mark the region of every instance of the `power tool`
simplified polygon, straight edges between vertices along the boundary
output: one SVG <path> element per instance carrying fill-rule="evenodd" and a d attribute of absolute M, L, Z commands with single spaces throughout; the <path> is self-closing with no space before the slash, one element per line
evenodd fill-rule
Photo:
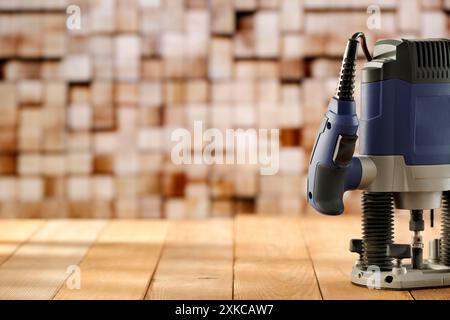
<path fill-rule="evenodd" d="M 377 41 L 371 54 L 367 48 L 366 39 L 361 31 L 349 38 L 343 58 L 337 88 L 320 125 L 310 159 L 307 186 L 307 202 L 319 212 L 328 215 L 340 215 L 343 211 L 343 195 L 346 190 L 362 189 L 362 239 L 350 239 L 350 251 L 360 255 L 351 272 L 351 282 L 357 285 L 382 289 L 405 289 L 450 286 L 450 43 L 449 39 L 400 40 L 388 39 Z M 411 244 L 394 244 L 394 208 L 410 210 L 409 230 L 412 234 Z M 429 214 L 433 226 L 434 211 L 441 207 L 441 239 L 429 239 L 430 254 L 426 260 L 423 256 L 424 244 L 422 234 L 425 227 L 424 214 Z M 362 68 L 361 81 L 361 115 L 357 118 L 354 97 L 355 70 L 359 43 L 367 60 Z M 357 138 L 359 142 L 359 156 L 354 156 Z M 380 279 L 374 286 L 373 279 Z"/>

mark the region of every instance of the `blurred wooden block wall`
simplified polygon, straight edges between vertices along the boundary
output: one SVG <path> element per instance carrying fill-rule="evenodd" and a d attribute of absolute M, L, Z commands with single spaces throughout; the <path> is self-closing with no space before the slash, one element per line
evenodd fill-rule
<path fill-rule="evenodd" d="M 227 216 L 240 212 L 300 214 L 305 206 L 305 187 L 307 163 L 319 121 L 334 90 L 341 57 L 347 37 L 355 31 L 366 31 L 371 47 L 375 40 L 384 37 L 444 37 L 448 35 L 447 23 L 450 1 L 386 0 L 131 0 L 27 0 L 0 0 L 0 217 L 12 217 L 173 218 Z M 192 129 L 194 120 L 202 120 L 205 126 L 219 128 L 280 128 L 280 171 L 274 176 L 262 176 L 254 166 L 224 165 L 175 166 L 170 159 L 170 131 L 180 127 Z M 81 30 L 68 30 L 66 8 L 74 3 L 81 9 Z M 368 7 L 374 4 L 381 8 L 381 30 L 367 30 Z M 351 209 L 358 208 L 358 194 L 346 197 Z"/>

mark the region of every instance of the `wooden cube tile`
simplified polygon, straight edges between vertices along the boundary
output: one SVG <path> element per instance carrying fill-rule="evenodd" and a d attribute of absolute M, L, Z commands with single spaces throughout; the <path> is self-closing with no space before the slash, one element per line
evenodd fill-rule
<path fill-rule="evenodd" d="M 66 155 L 66 165 L 68 174 L 81 175 L 87 175 L 91 173 L 93 169 L 92 166 L 92 157 L 90 153 L 84 152 L 71 152 Z"/>
<path fill-rule="evenodd" d="M 138 155 L 134 153 L 122 153 L 120 154 L 116 154 L 114 160 L 114 173 L 119 176 L 125 176 L 134 175 L 138 173 L 139 171 L 139 164 L 140 166 Z"/>
<path fill-rule="evenodd" d="M 139 204 L 137 199 L 121 198 L 117 198 L 114 202 L 115 213 L 115 217 L 117 218 L 126 219 L 134 219 L 139 217 Z"/>
<path fill-rule="evenodd" d="M 64 78 L 63 69 L 62 63 L 58 60 L 54 61 L 52 60 L 48 60 L 50 61 L 45 61 L 40 64 L 41 68 L 40 69 L 40 77 L 44 80 L 50 80 L 59 81 L 63 79 Z"/>
<path fill-rule="evenodd" d="M 234 114 L 232 106 L 228 104 L 214 104 L 210 111 L 211 126 L 215 128 L 217 128 L 221 130 L 225 130 L 228 128 L 232 127 L 234 120 Z"/>
<path fill-rule="evenodd" d="M 189 216 L 187 216 L 186 204 L 184 199 L 167 199 L 164 204 L 164 217 L 168 219 L 185 219 Z"/>
<path fill-rule="evenodd" d="M 13 177 L 9 177 L 4 176 L 0 177 L 0 202 L 2 202 L 13 201 L 17 199 L 18 183 L 18 179 Z M 1 162 L 1 156 L 0 158 L 0 164 Z"/>
<path fill-rule="evenodd" d="M 21 154 L 18 158 L 18 173 L 21 175 L 37 175 L 35 176 L 42 174 L 43 159 L 42 158 L 39 154 Z"/>
<path fill-rule="evenodd" d="M 187 181 L 185 173 L 180 171 L 181 172 L 167 172 L 163 174 L 162 186 L 163 190 L 162 191 L 164 196 L 169 197 L 184 197 L 185 188 Z"/>
<path fill-rule="evenodd" d="M 131 34 L 129 35 L 124 34 L 116 37 L 115 42 L 115 76 L 117 80 L 124 81 L 133 81 L 138 80 L 140 72 L 140 53 L 141 51 L 139 37 Z"/>
<path fill-rule="evenodd" d="M 42 16 L 43 22 L 43 32 L 42 49 L 42 53 L 45 57 L 50 58 L 59 58 L 63 56 L 66 52 L 66 40 L 67 40 L 64 28 L 62 27 L 66 21 L 66 17 L 63 15 L 55 13 L 56 14 L 46 14 Z"/>
<path fill-rule="evenodd" d="M 42 171 L 45 176 L 64 176 L 66 172 L 66 157 L 62 154 L 47 154 L 49 155 L 44 155 L 42 161 Z"/>
<path fill-rule="evenodd" d="M 42 56 L 43 42 L 43 37 L 41 36 L 43 27 L 43 19 L 41 15 L 37 13 L 28 13 L 21 15 L 16 15 L 15 20 L 10 21 L 20 26 L 21 39 L 18 42 L 17 53 L 20 57 L 27 58 L 36 58 Z"/>
<path fill-rule="evenodd" d="M 156 108 L 140 107 L 138 111 L 139 113 L 139 126 L 144 127 L 154 127 L 163 125 L 163 113 L 162 108 Z"/>
<path fill-rule="evenodd" d="M 16 16 L 12 15 L 4 14 L 0 16 L 0 30 L 2 30 L 0 35 L 0 39 L 2 44 L 0 47 L 0 57 L 11 57 L 18 53 L 18 46 L 19 44 L 17 40 L 16 34 L 18 33 L 16 20 Z"/>
<path fill-rule="evenodd" d="M 161 192 L 161 176 L 158 172 L 158 174 L 147 174 L 139 176 L 138 181 L 138 185 L 139 189 L 138 191 L 139 195 L 143 196 L 144 195 L 149 195 L 160 194 Z"/>
<path fill-rule="evenodd" d="M 278 13 L 270 11 L 263 11 L 265 10 L 257 12 L 255 19 L 255 50 L 258 57 L 265 58 L 275 58 L 279 54 L 280 48 L 279 30 L 280 26 Z"/>
<path fill-rule="evenodd" d="M 93 135 L 93 147 L 94 153 L 99 154 L 111 154 L 115 152 L 117 148 L 118 140 L 117 134 L 113 132 L 98 132 Z"/>
<path fill-rule="evenodd" d="M 41 128 L 31 127 L 21 127 L 19 130 L 17 140 L 17 150 L 24 152 L 38 152 L 42 150 L 43 146 L 43 131 Z"/>
<path fill-rule="evenodd" d="M 88 218 L 92 218 L 92 201 L 88 200 L 72 200 L 68 202 L 68 216 L 73 219 L 78 218 L 86 219 Z"/>
<path fill-rule="evenodd" d="M 66 138 L 67 147 L 68 151 L 79 152 L 89 151 L 90 150 L 93 143 L 92 141 L 93 139 L 92 135 L 88 132 L 72 132 L 68 134 L 67 135 L 67 140 Z"/>
<path fill-rule="evenodd" d="M 211 96 L 212 102 L 217 103 L 228 103 L 232 101 L 233 89 L 234 89 L 233 82 L 231 81 L 222 81 L 218 82 L 212 82 L 211 89 Z"/>
<path fill-rule="evenodd" d="M 257 6 L 257 0 L 235 0 L 234 5 L 236 10 L 240 10 L 245 11 L 255 10 Z"/>
<path fill-rule="evenodd" d="M 89 19 L 89 26 L 91 31 L 95 33 L 107 33 L 112 32 L 116 30 L 116 5 L 115 1 L 111 0 L 99 0 L 92 3 L 89 8 L 90 12 L 88 19 Z"/>
<path fill-rule="evenodd" d="M 139 106 L 144 107 L 161 107 L 163 103 L 163 87 L 161 83 L 156 81 L 150 82 L 149 80 L 145 82 L 141 82 L 139 86 Z"/>
<path fill-rule="evenodd" d="M 117 2 L 116 19 L 117 17 L 116 25 L 116 29 L 120 32 L 137 32 L 139 28 L 140 24 L 139 17 L 140 19 L 139 8 L 139 2 L 141 1 L 135 0 L 134 0 L 124 2 L 122 1 Z"/>
<path fill-rule="evenodd" d="M 90 177 L 84 176 L 70 176 L 67 180 L 67 196 L 70 201 L 87 201 L 91 199 L 92 195 L 92 182 Z"/>
<path fill-rule="evenodd" d="M 134 176 L 126 176 L 122 177 L 118 177 L 115 181 L 117 195 L 119 198 L 128 199 L 134 199 L 138 197 L 140 193 L 140 187 L 138 178 Z"/>
<path fill-rule="evenodd" d="M 113 177 L 109 175 L 95 175 L 92 180 L 92 184 L 93 198 L 97 200 L 106 200 L 108 201 L 113 200 L 116 195 L 116 188 L 115 181 Z"/>
<path fill-rule="evenodd" d="M 218 34 L 232 34 L 235 26 L 233 4 L 234 0 L 218 0 L 211 2 L 211 8 L 210 6 L 211 14 L 211 29 L 213 33 Z"/>
<path fill-rule="evenodd" d="M 115 102 L 120 105 L 128 106 L 135 105 L 138 103 L 139 99 L 139 88 L 137 84 L 132 82 L 119 82 L 121 83 L 116 83 L 115 88 Z"/>
<path fill-rule="evenodd" d="M 19 205 L 20 205 L 18 201 L 2 201 L 0 204 L 0 217 L 3 218 L 10 218 L 8 219 L 16 218 L 18 217 Z"/>
<path fill-rule="evenodd" d="M 18 112 L 17 108 L 16 99 L 16 94 L 15 87 L 13 83 L 1 82 L 0 85 L 0 114 L 2 115 L 0 118 L 0 128 L 4 128 L 1 130 L 5 130 L 7 128 L 13 128 L 17 123 Z"/>
<path fill-rule="evenodd" d="M 298 128 L 282 128 L 280 131 L 280 136 L 281 146 L 286 147 L 296 147 L 300 146 L 301 138 L 301 130 Z"/>
<path fill-rule="evenodd" d="M 188 103 L 206 103 L 208 99 L 208 95 L 209 89 L 208 83 L 204 80 L 192 80 L 187 82 L 186 87 L 186 99 Z"/>
<path fill-rule="evenodd" d="M 36 202 L 42 200 L 44 195 L 44 184 L 42 179 L 38 177 L 21 177 L 19 180 L 18 192 L 19 199 L 22 201 Z"/>
<path fill-rule="evenodd" d="M 142 79 L 147 80 L 161 80 L 163 77 L 163 61 L 160 59 L 153 58 L 149 58 L 147 59 L 143 59 L 141 62 L 141 75 Z"/>
<path fill-rule="evenodd" d="M 221 79 L 227 79 L 231 78 L 233 74 L 232 49 L 232 43 L 229 39 L 223 38 L 212 38 L 210 46 L 209 67 L 209 78 L 214 80 Z"/>
<path fill-rule="evenodd" d="M 258 101 L 264 103 L 275 103 L 279 102 L 280 98 L 280 84 L 277 78 L 273 80 L 260 80 L 258 83 L 257 91 Z"/>
<path fill-rule="evenodd" d="M 303 0 L 285 0 L 280 2 L 280 13 L 281 31 L 286 32 L 299 32 L 303 27 Z"/>
<path fill-rule="evenodd" d="M 162 200 L 160 196 L 158 195 L 154 195 L 152 196 L 146 196 L 141 198 L 139 202 L 140 212 L 140 217 L 145 218 L 155 218 L 157 219 L 162 217 Z"/>
<path fill-rule="evenodd" d="M 113 155 L 105 154 L 98 154 L 93 156 L 93 173 L 98 174 L 112 174 L 114 171 L 114 157 Z"/>
<path fill-rule="evenodd" d="M 143 128 L 139 130 L 138 141 L 138 146 L 140 150 L 147 151 L 157 151 L 161 149 L 162 143 L 162 133 L 160 129 L 156 128 Z"/>
<path fill-rule="evenodd" d="M 62 199 L 45 199 L 41 204 L 39 218 L 49 219 L 68 218 L 68 212 L 69 214 L 68 206 L 66 201 Z"/>
<path fill-rule="evenodd" d="M 67 94 L 68 88 L 67 84 L 61 81 L 47 81 L 44 87 L 43 100 L 46 106 L 57 107 L 61 108 L 66 105 L 67 101 Z"/>
<path fill-rule="evenodd" d="M 113 218 L 114 214 L 113 203 L 112 201 L 108 201 L 95 199 L 91 201 L 90 200 L 92 217 L 98 219 L 108 219 Z"/>
<path fill-rule="evenodd" d="M 91 101 L 91 90 L 89 85 L 85 84 L 72 84 L 69 89 L 69 99 L 70 103 L 74 103 L 89 104 Z"/>
<path fill-rule="evenodd" d="M 74 82 L 85 82 L 90 80 L 92 76 L 92 63 L 91 59 L 88 55 L 84 54 L 73 54 L 69 55 L 66 55 L 63 62 L 63 71 L 64 77 L 67 81 Z"/>
<path fill-rule="evenodd" d="M 87 104 L 71 104 L 68 109 L 68 123 L 69 127 L 73 130 L 89 130 L 92 126 L 92 107 Z"/>
<path fill-rule="evenodd" d="M 234 205 L 232 201 L 230 200 L 223 200 L 217 199 L 219 200 L 213 200 L 211 204 L 211 213 L 212 217 L 232 217 L 234 213 Z"/>
<path fill-rule="evenodd" d="M 121 107 L 116 109 L 117 113 L 118 128 L 121 133 L 125 134 L 126 133 L 131 134 L 133 135 L 135 133 L 138 126 L 139 121 L 138 120 L 138 112 L 137 108 L 131 107 Z M 117 146 L 124 146 L 119 143 Z"/>
<path fill-rule="evenodd" d="M 165 83 L 164 90 L 164 101 L 165 101 L 167 105 L 177 105 L 185 103 L 186 100 L 185 83 L 180 81 L 169 81 Z"/>
<path fill-rule="evenodd" d="M 280 172 L 282 173 L 299 174 L 304 172 L 305 168 L 304 163 L 305 165 L 305 154 L 303 149 L 298 147 L 281 147 L 280 150 L 280 157 L 279 161 L 280 167 Z"/>
<path fill-rule="evenodd" d="M 23 80 L 18 83 L 17 95 L 18 97 L 18 102 L 24 105 L 40 105 L 43 101 L 43 83 L 39 80 Z"/>
<path fill-rule="evenodd" d="M 163 159 L 163 157 L 161 153 L 146 153 L 139 156 L 140 165 L 140 169 L 142 173 L 159 173 L 162 167 Z"/>
<path fill-rule="evenodd" d="M 44 190 L 45 198 L 48 199 L 64 199 L 66 194 L 66 182 L 64 177 L 45 177 L 44 180 Z"/>

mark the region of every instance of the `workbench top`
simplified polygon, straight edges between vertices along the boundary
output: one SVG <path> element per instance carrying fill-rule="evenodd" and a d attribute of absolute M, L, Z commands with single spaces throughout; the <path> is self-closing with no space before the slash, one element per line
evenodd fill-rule
<path fill-rule="evenodd" d="M 348 239 L 360 237 L 360 217 L 356 215 L 333 217 L 313 215 L 294 218 L 241 215 L 233 219 L 218 219 L 187 221 L 141 220 L 0 220 L 0 299 L 443 299 L 450 298 L 450 289 L 402 291 L 388 291 L 370 290 L 352 285 L 349 280 L 350 270 L 356 257 L 348 252 Z M 400 233 L 407 237 L 407 224 Z"/>

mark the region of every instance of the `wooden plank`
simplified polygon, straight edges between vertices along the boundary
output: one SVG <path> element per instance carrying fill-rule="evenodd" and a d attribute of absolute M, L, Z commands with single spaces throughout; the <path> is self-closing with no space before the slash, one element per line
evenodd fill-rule
<path fill-rule="evenodd" d="M 218 220 L 184 221 L 176 221 L 171 224 L 162 256 L 146 297 L 148 299 L 232 299 L 233 265 L 233 238 L 232 234 L 233 224 L 231 220 L 218 219 Z"/>
<path fill-rule="evenodd" d="M 48 222 L 26 243 L 17 250 L 14 255 L 0 266 L 0 298 L 5 299 L 51 299 L 69 276 L 68 267 L 78 265 L 104 225 L 105 221 L 89 221 L 81 220 L 75 221 L 59 220 Z"/>
<path fill-rule="evenodd" d="M 0 265 L 4 263 L 19 247 L 23 243 L 29 239 L 42 225 L 43 222 L 38 220 L 2 220 L 0 223 Z"/>
<path fill-rule="evenodd" d="M 80 265 L 81 273 L 81 290 L 70 290 L 64 286 L 54 298 L 58 300 L 77 299 L 142 299 L 145 295 L 152 275 L 156 267 L 166 234 L 167 226 L 166 221 L 146 221 L 129 220 L 125 221 L 112 221 L 107 225 L 99 238 L 89 251 Z"/>
<path fill-rule="evenodd" d="M 427 289 L 413 290 L 411 291 L 411 295 L 413 296 L 415 300 L 450 300 L 450 288 L 445 288 Z"/>
<path fill-rule="evenodd" d="M 350 275 L 352 266 L 357 257 L 348 251 L 348 243 L 351 238 L 361 238 L 360 215 L 345 215 L 334 217 L 322 216 L 316 213 L 310 212 L 302 221 L 302 228 L 306 238 L 309 250 L 322 294 L 324 299 L 413 299 L 408 291 L 398 291 L 372 290 L 353 285 L 350 281 Z"/>
<path fill-rule="evenodd" d="M 235 225 L 235 258 L 234 299 L 322 299 L 315 277 L 314 272 L 300 228 L 300 223 L 298 219 L 274 217 L 251 216 L 241 215 L 236 218 Z"/>

